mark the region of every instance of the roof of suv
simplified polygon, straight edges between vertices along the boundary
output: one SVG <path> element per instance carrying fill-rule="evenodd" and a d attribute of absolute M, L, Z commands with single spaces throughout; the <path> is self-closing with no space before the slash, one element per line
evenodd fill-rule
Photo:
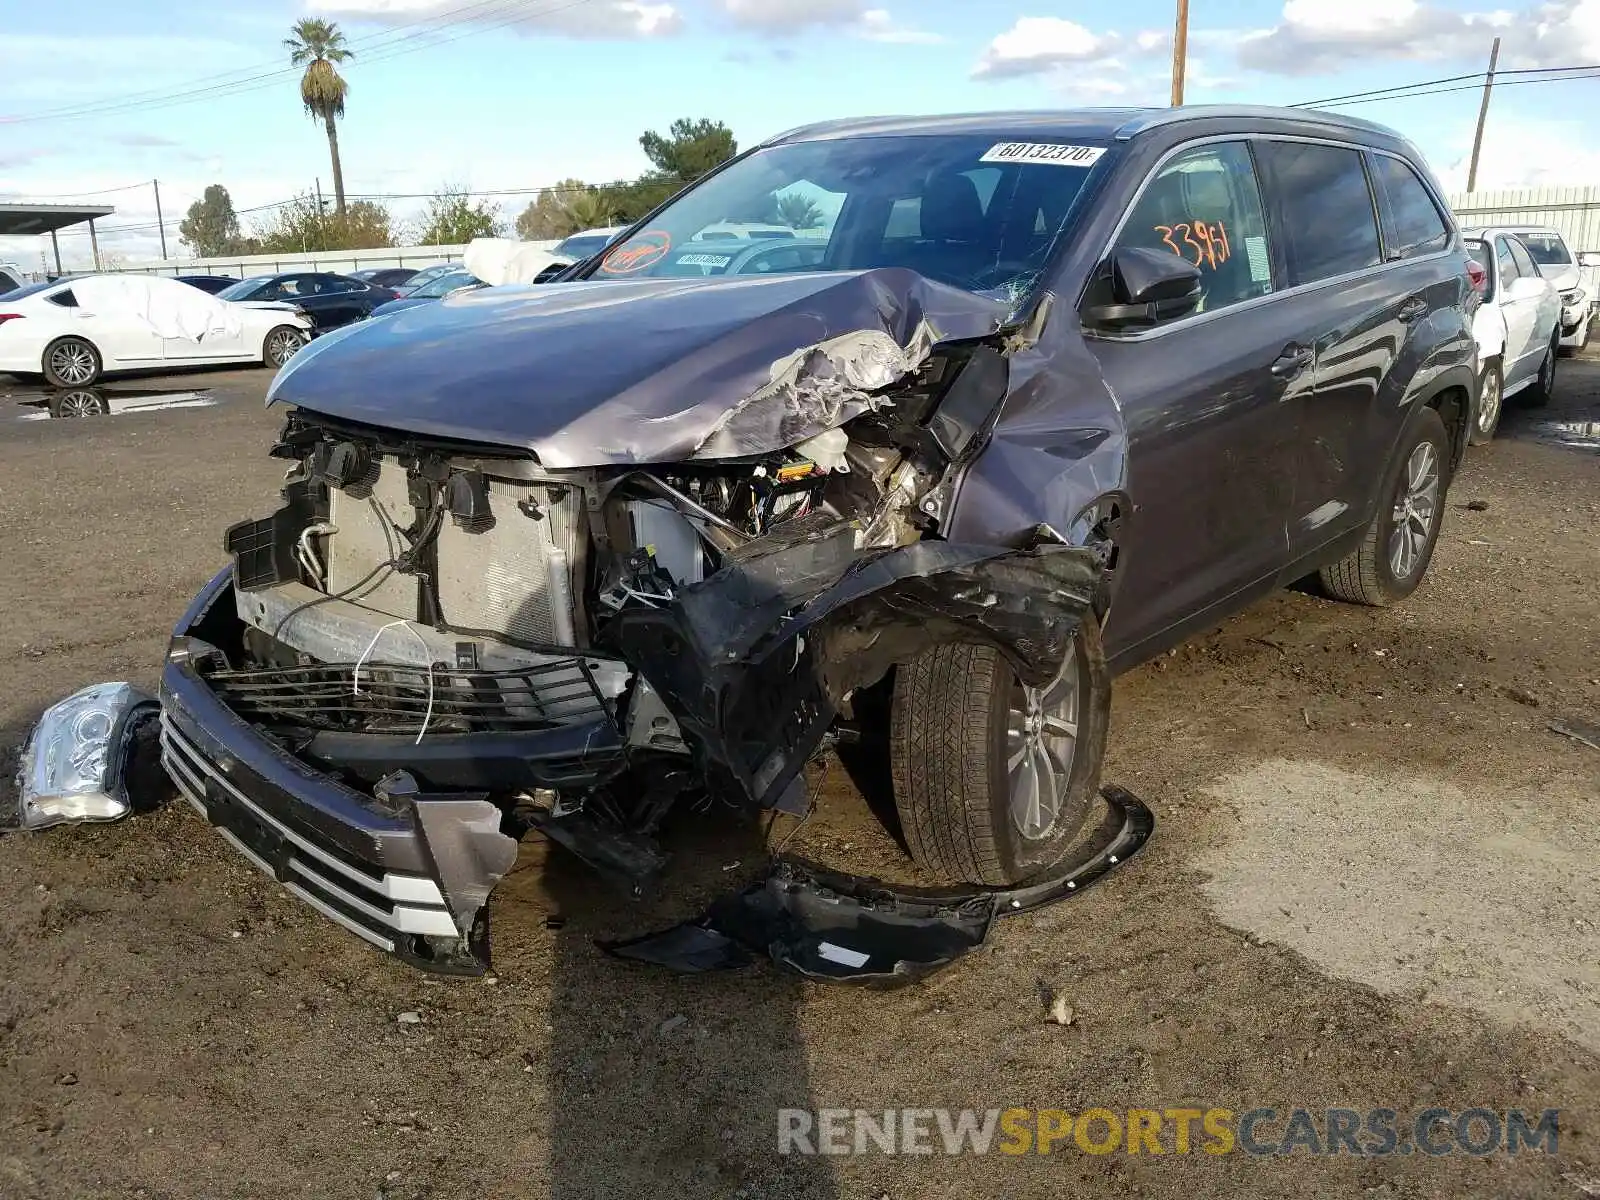
<path fill-rule="evenodd" d="M 768 144 L 858 136 L 908 135 L 938 133 L 1007 135 L 1032 130 L 1056 136 L 1075 136 L 1124 141 L 1149 130 L 1189 121 L 1225 119 L 1243 122 L 1274 120 L 1324 128 L 1368 138 L 1403 140 L 1398 132 L 1377 123 L 1313 109 L 1246 105 L 1202 105 L 1173 108 L 1090 108 L 1055 110 L 1007 111 L 929 116 L 889 116 L 843 119 L 803 126 L 769 139 Z"/>

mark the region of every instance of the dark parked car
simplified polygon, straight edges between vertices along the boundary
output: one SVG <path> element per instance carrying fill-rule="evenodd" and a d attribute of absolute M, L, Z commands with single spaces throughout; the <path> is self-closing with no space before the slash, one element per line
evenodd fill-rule
<path fill-rule="evenodd" d="M 408 283 L 418 272 L 418 268 L 394 267 L 392 268 L 371 268 L 351 272 L 350 277 L 388 289 L 394 290 Z"/>
<path fill-rule="evenodd" d="M 303 272 L 251 277 L 218 292 L 219 298 L 234 301 L 278 301 L 292 303 L 312 319 L 317 334 L 366 317 L 374 308 L 395 298 L 391 290 L 349 277 L 331 273 Z"/>
<path fill-rule="evenodd" d="M 240 281 L 232 277 L 211 275 L 180 275 L 175 278 L 180 282 L 188 284 L 201 290 L 214 295 Z"/>
<path fill-rule="evenodd" d="M 704 802 L 805 812 L 804 766 L 835 732 L 887 758 L 905 839 L 921 868 L 960 885 L 944 909 L 789 865 L 743 909 L 743 933 L 708 918 L 637 954 L 705 966 L 741 937 L 814 975 L 903 977 L 917 968 L 907 929 L 931 923 L 968 938 L 994 914 L 1066 894 L 1127 857 L 1150 829 L 1139 802 L 1107 788 L 1110 822 L 1081 841 L 1096 800 L 1114 676 L 1283 586 L 1310 576 L 1331 596 L 1372 606 L 1400 602 L 1423 581 L 1472 420 L 1474 360 L 1467 258 L 1436 183 L 1409 142 L 1378 125 L 1306 110 L 1201 108 L 838 121 L 777 137 L 690 187 L 561 285 L 489 290 L 309 345 L 277 375 L 269 402 L 290 407 L 275 455 L 293 462 L 279 511 L 228 531 L 232 560 L 180 619 L 161 681 L 166 762 L 179 787 L 259 865 L 366 940 L 430 969 L 482 966 L 485 902 L 531 828 L 639 887 L 662 866 L 654 835 L 672 811 Z M 769 273 L 683 278 L 681 253 L 708 224 L 797 195 L 814 200 L 821 252 Z M 897 913 L 900 941 L 864 944 L 875 914 Z"/>
<path fill-rule="evenodd" d="M 485 286 L 482 280 L 465 271 L 459 270 L 435 277 L 407 295 L 388 302 L 373 310 L 371 316 L 376 317 L 418 306 L 427 304 L 458 292 L 476 290 Z"/>
<path fill-rule="evenodd" d="M 460 262 L 448 262 L 431 265 L 418 271 L 402 285 L 397 286 L 394 290 L 396 298 L 405 298 L 437 278 L 464 270 Z"/>

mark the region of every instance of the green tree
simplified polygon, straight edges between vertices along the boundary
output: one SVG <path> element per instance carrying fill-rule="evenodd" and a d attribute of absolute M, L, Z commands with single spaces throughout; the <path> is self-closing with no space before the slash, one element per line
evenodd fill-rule
<path fill-rule="evenodd" d="M 581 191 L 566 194 L 563 205 L 573 231 L 609 226 L 615 218 L 615 206 L 607 193 L 598 189 L 587 188 Z"/>
<path fill-rule="evenodd" d="M 239 252 L 242 239 L 240 224 L 228 190 L 220 184 L 213 184 L 206 188 L 201 199 L 190 205 L 179 227 L 179 236 L 196 257 L 210 257 Z"/>
<path fill-rule="evenodd" d="M 465 243 L 479 237 L 494 237 L 500 229 L 499 205 L 486 200 L 473 202 L 464 187 L 445 185 L 430 198 L 418 240 L 423 245 L 449 245 Z"/>
<path fill-rule="evenodd" d="M 640 145 L 646 155 L 661 173 L 672 176 L 685 183 L 696 180 L 736 154 L 737 145 L 731 131 L 723 123 L 704 118 L 696 120 L 681 118 L 671 124 L 667 137 L 650 130 L 640 136 Z"/>
<path fill-rule="evenodd" d="M 306 194 L 278 207 L 272 217 L 257 229 L 257 249 L 263 253 L 289 253 L 382 247 L 394 244 L 393 223 L 389 211 L 377 202 L 363 200 L 351 203 L 344 214 L 328 213 L 313 194 Z"/>
<path fill-rule="evenodd" d="M 686 182 L 674 175 L 659 171 L 649 173 L 632 181 L 623 181 L 604 187 L 611 200 L 616 221 L 631 224 L 669 199 L 684 188 Z"/>
<path fill-rule="evenodd" d="M 291 65 L 305 67 L 300 84 L 300 94 L 306 113 L 324 124 L 329 145 L 333 176 L 336 212 L 343 216 L 347 209 L 338 142 L 336 121 L 344 115 L 349 88 L 347 81 L 339 74 L 336 65 L 351 59 L 355 53 L 346 47 L 343 34 L 335 24 L 319 18 L 307 17 L 296 22 L 284 44 L 290 51 Z"/>
<path fill-rule="evenodd" d="M 822 213 L 815 202 L 799 193 L 790 192 L 781 194 L 776 197 L 776 223 L 787 225 L 796 230 L 802 230 L 816 228 L 822 224 Z"/>

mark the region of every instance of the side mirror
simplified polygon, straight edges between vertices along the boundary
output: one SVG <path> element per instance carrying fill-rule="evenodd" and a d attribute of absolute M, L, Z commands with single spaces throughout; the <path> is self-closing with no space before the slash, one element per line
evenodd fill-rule
<path fill-rule="evenodd" d="M 1578 262 L 1581 267 L 1588 268 L 1593 268 L 1600 267 L 1600 252 L 1583 252 L 1578 255 Z"/>
<path fill-rule="evenodd" d="M 1201 273 L 1198 268 L 1183 258 L 1170 252 L 1142 247 L 1121 247 L 1114 252 L 1101 271 L 1108 277 L 1113 303 L 1087 306 L 1082 315 L 1086 323 L 1096 328 L 1117 329 L 1151 325 L 1191 313 L 1202 299 Z"/>

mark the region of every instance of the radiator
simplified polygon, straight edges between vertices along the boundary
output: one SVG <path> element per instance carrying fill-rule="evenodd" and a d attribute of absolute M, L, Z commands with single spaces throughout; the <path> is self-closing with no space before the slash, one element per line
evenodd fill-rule
<path fill-rule="evenodd" d="M 338 531 L 328 538 L 327 591 L 341 594 L 369 575 L 380 564 L 391 560 L 407 545 L 402 537 L 388 528 L 375 506 L 381 507 L 395 526 L 406 528 L 414 524 L 415 510 L 409 502 L 406 471 L 397 461 L 385 459 L 380 463 L 368 497 L 366 485 L 359 485 L 350 490 L 330 489 L 330 521 Z M 349 593 L 346 599 L 395 618 L 417 619 L 418 613 L 418 582 L 416 577 L 385 570 L 369 584 Z"/>

